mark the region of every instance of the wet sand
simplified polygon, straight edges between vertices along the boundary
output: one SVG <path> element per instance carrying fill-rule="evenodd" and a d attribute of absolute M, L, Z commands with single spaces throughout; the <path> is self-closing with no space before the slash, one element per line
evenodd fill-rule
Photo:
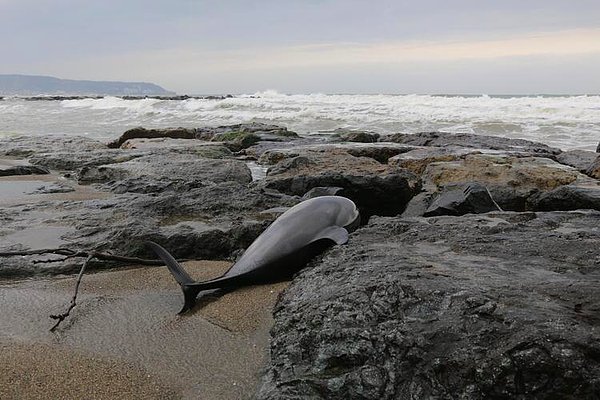
<path fill-rule="evenodd" d="M 282 283 L 245 288 L 205 300 L 191 313 L 181 316 L 176 315 L 182 304 L 182 294 L 164 266 L 103 272 L 84 276 L 77 306 L 55 333 L 48 332 L 53 323 L 47 315 L 63 312 L 71 299 L 74 277 L 0 282 L 0 388 L 0 399 L 71 399 L 86 398 L 103 399 L 124 398 L 131 399 L 243 399 L 252 397 L 268 355 L 268 333 L 272 323 L 272 310 L 278 295 L 288 284 Z M 217 276 L 228 268 L 229 263 L 210 261 L 186 262 L 186 267 L 195 278 L 204 279 Z"/>

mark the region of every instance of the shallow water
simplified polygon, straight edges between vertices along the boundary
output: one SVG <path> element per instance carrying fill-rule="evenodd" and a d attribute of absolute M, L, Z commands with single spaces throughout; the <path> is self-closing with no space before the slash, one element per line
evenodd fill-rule
<path fill-rule="evenodd" d="M 151 127 L 187 127 L 214 126 L 255 121 L 278 124 L 304 135 L 330 131 L 338 128 L 363 129 L 383 133 L 431 131 L 436 130 L 493 135 L 538 141 L 564 149 L 581 149 L 594 150 L 600 140 L 600 96 L 443 96 L 421 95 L 327 95 L 323 94 L 289 95 L 270 91 L 218 100 L 198 99 L 176 100 L 147 99 L 129 100 L 113 97 L 57 101 L 28 101 L 16 98 L 8 98 L 0 101 L 0 136 L 29 134 L 42 135 L 61 133 L 90 136 L 106 140 L 115 138 L 127 129 L 138 126 Z"/>
<path fill-rule="evenodd" d="M 27 195 L 32 193 L 42 188 L 46 185 L 46 182 L 41 181 L 37 180 L 28 180 L 12 181 L 0 180 L 0 204 L 13 201 L 22 198 Z"/>

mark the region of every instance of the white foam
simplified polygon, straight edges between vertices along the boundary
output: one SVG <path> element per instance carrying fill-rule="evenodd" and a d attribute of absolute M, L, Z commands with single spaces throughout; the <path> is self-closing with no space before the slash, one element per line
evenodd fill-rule
<path fill-rule="evenodd" d="M 469 96 L 393 95 L 328 95 L 324 94 L 288 95 L 269 90 L 252 94 L 218 100 L 194 99 L 171 101 L 156 99 L 125 100 L 114 97 L 60 101 L 28 102 L 17 99 L 6 99 L 0 103 L 3 118 L 0 130 L 21 133 L 39 133 L 60 132 L 78 134 L 87 133 L 96 137 L 116 136 L 128 128 L 141 125 L 147 127 L 165 127 L 182 126 L 187 127 L 210 126 L 257 121 L 283 125 L 301 134 L 308 134 L 340 128 L 365 129 L 382 133 L 432 131 L 437 130 L 495 135 L 539 141 L 565 149 L 578 148 L 594 150 L 600 139 L 600 96 L 569 96 L 557 97 L 539 96 L 517 97 Z"/>
<path fill-rule="evenodd" d="M 120 98 L 107 96 L 109 97 L 97 98 L 99 99 L 90 98 L 71 100 L 65 100 L 61 101 L 62 107 L 69 108 L 88 108 L 94 110 L 98 110 L 123 109 L 131 111 L 146 112 L 152 109 L 155 104 L 161 102 L 161 100 L 149 98 L 133 100 L 127 100 Z"/>

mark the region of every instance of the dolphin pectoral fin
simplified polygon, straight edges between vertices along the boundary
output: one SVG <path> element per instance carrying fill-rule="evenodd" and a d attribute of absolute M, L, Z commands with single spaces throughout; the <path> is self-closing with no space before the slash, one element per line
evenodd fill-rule
<path fill-rule="evenodd" d="M 328 239 L 334 241 L 336 244 L 341 245 L 347 243 L 349 236 L 348 232 L 345 228 L 336 226 L 332 226 L 327 228 L 320 232 L 318 236 L 312 242 L 323 239 Z"/>
<path fill-rule="evenodd" d="M 171 273 L 175 279 L 180 285 L 184 285 L 189 284 L 195 282 L 187 273 L 183 268 L 174 258 L 170 253 L 161 246 L 151 241 L 148 241 L 144 243 L 155 252 L 162 260 L 168 268 Z"/>

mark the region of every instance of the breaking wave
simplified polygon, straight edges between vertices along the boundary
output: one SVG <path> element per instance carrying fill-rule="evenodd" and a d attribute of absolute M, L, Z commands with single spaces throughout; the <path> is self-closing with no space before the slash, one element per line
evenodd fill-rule
<path fill-rule="evenodd" d="M 50 133 L 88 134 L 100 138 L 111 138 L 134 126 L 157 127 L 221 125 L 254 121 L 283 125 L 301 134 L 325 133 L 337 128 L 364 129 L 382 133 L 431 131 L 436 130 L 493 135 L 534 140 L 565 149 L 579 148 L 594 150 L 600 138 L 600 96 L 486 96 L 390 95 L 330 95 L 324 94 L 288 95 L 270 91 L 217 100 L 192 98 L 184 100 L 139 99 L 129 100 L 113 97 L 59 101 L 29 102 L 17 99 L 0 100 L 0 112 L 3 116 L 0 131 L 41 134 Z"/>

